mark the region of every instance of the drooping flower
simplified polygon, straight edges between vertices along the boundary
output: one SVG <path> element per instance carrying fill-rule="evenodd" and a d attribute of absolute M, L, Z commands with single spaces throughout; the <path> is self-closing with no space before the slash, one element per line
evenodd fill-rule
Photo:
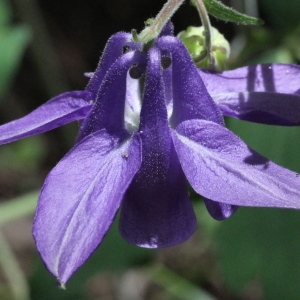
<path fill-rule="evenodd" d="M 240 206 L 258 206 L 300 209 L 300 178 L 293 172 L 276 165 L 252 150 L 224 126 L 222 114 L 264 123 L 291 125 L 299 125 L 300 103 L 296 83 L 287 87 L 300 71 L 297 66 L 281 65 L 266 66 L 272 72 L 264 72 L 266 67 L 262 65 L 255 66 L 255 80 L 250 71 L 251 67 L 216 74 L 197 69 L 183 44 L 172 35 L 170 24 L 149 50 L 143 50 L 143 44 L 133 42 L 130 34 L 119 33 L 110 38 L 100 62 L 85 90 L 66 93 L 52 99 L 27 116 L 0 127 L 0 143 L 6 143 L 52 129 L 75 120 L 81 120 L 82 123 L 76 144 L 54 168 L 47 177 L 40 194 L 34 222 L 33 233 L 38 249 L 48 269 L 61 283 L 65 283 L 77 268 L 81 266 L 101 242 L 114 219 L 117 212 L 121 207 L 119 227 L 121 235 L 130 243 L 149 248 L 170 246 L 184 241 L 192 235 L 196 228 L 196 220 L 186 186 L 187 180 L 198 194 L 203 196 L 209 212 L 216 219 L 221 220 L 229 216 Z"/>

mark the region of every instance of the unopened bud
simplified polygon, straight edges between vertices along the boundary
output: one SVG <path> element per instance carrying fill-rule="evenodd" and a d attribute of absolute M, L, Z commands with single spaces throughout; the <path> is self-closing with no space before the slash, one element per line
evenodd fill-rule
<path fill-rule="evenodd" d="M 178 34 L 178 38 L 182 41 L 188 50 L 197 67 L 204 68 L 209 68 L 210 66 L 209 54 L 207 52 L 205 40 L 204 30 L 203 26 L 199 27 L 195 27 L 189 26 L 186 31 L 183 31 Z M 218 70 L 224 70 L 227 61 L 229 57 L 230 51 L 230 46 L 228 42 L 222 34 L 215 28 L 211 26 L 211 37 L 212 51 L 212 55 L 214 59 L 215 68 Z"/>

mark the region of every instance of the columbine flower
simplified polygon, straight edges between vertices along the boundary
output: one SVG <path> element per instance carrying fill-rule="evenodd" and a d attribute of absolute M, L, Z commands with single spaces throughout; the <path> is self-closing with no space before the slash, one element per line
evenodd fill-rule
<path fill-rule="evenodd" d="M 202 196 L 211 215 L 218 220 L 228 217 L 240 206 L 255 206 L 300 208 L 300 179 L 297 174 L 276 165 L 247 147 L 238 137 L 225 128 L 222 114 L 265 123 L 293 125 L 299 124 L 300 104 L 296 80 L 300 72 L 299 67 L 286 65 L 255 66 L 214 74 L 196 68 L 183 44 L 171 34 L 168 27 L 147 52 L 141 51 L 143 45 L 133 42 L 130 34 L 120 33 L 110 38 L 98 67 L 84 91 L 70 92 L 54 98 L 27 116 L 0 127 L 0 143 L 6 143 L 49 130 L 75 120 L 81 119 L 82 123 L 76 144 L 49 174 L 41 191 L 34 223 L 33 234 L 39 251 L 47 267 L 61 283 L 65 283 L 78 267 L 82 265 L 104 238 L 120 206 L 121 210 L 119 226 L 121 234 L 130 243 L 149 248 L 170 246 L 187 240 L 196 229 L 196 220 L 186 186 L 187 181 Z"/>

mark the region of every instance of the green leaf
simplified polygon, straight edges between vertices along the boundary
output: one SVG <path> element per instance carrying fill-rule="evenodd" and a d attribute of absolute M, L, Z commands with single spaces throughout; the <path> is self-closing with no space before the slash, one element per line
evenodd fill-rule
<path fill-rule="evenodd" d="M 219 19 L 226 21 L 234 22 L 239 24 L 248 25 L 259 25 L 263 24 L 263 21 L 257 18 L 252 17 L 241 13 L 227 6 L 226 6 L 219 1 L 217 0 L 203 0 L 203 1 L 208 12 L 210 14 Z"/>
<path fill-rule="evenodd" d="M 20 26 L 10 27 L 4 26 L 6 27 L 0 27 L 0 37 L 1 35 L 0 44 L 0 98 L 3 97 L 12 81 L 14 75 L 20 63 L 22 56 L 27 45 L 30 39 L 30 32 L 28 28 L 24 26 Z"/>

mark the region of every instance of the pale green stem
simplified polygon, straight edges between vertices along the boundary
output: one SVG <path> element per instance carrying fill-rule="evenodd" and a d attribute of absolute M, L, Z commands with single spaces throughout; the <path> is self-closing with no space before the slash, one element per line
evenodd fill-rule
<path fill-rule="evenodd" d="M 147 26 L 138 36 L 138 41 L 145 43 L 152 40 L 159 35 L 159 34 L 162 30 L 164 26 L 169 20 L 184 1 L 185 0 L 169 0 L 163 7 L 156 17 L 152 22 L 151 25 Z"/>
<path fill-rule="evenodd" d="M 25 277 L 10 246 L 0 231 L 0 265 L 6 278 L 12 294 L 14 300 L 30 300 L 28 284 Z"/>
<path fill-rule="evenodd" d="M 204 28 L 205 43 L 205 47 L 207 52 L 211 68 L 215 68 L 215 62 L 212 51 L 212 44 L 211 29 L 211 25 L 209 17 L 204 4 L 202 0 L 193 0 L 193 2 L 195 5 L 197 9 L 201 19 L 202 24 Z"/>

